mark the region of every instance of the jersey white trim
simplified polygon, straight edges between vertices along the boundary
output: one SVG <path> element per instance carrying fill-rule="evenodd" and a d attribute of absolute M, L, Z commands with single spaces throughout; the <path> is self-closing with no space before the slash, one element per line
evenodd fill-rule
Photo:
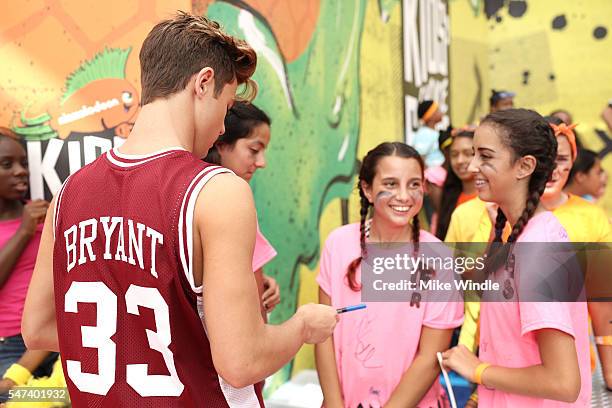
<path fill-rule="evenodd" d="M 181 207 L 181 211 L 179 217 L 178 233 L 179 237 L 179 250 L 180 258 L 183 270 L 192 290 L 198 294 L 202 294 L 202 286 L 196 287 L 193 272 L 193 261 L 192 257 L 193 251 L 193 221 L 196 201 L 204 185 L 213 177 L 218 174 L 225 173 L 234 173 L 229 170 L 219 166 L 209 166 L 195 176 L 186 191 Z"/>
<path fill-rule="evenodd" d="M 257 395 L 253 384 L 242 388 L 237 388 L 233 387 L 220 376 L 218 375 L 219 384 L 229 408 L 261 408 Z M 203 307 L 203 301 L 201 297 L 197 297 L 197 304 L 198 314 L 202 322 L 205 334 L 208 339 L 208 332 L 205 323 Z"/>
<path fill-rule="evenodd" d="M 57 221 L 59 217 L 59 213 L 62 200 L 63 193 L 68 182 L 71 176 L 68 176 L 64 181 L 56 197 L 57 197 L 53 211 L 53 221 L 52 219 L 53 235 L 54 240 L 55 242 L 56 235 Z"/>
<path fill-rule="evenodd" d="M 130 160 L 140 160 L 150 158 L 161 154 L 179 150 L 180 151 L 187 151 L 183 147 L 178 146 L 174 147 L 171 147 L 164 149 L 159 150 L 151 153 L 139 155 L 131 154 L 127 154 L 119 152 L 118 148 L 116 147 L 112 149 L 114 154 L 119 158 Z"/>
<path fill-rule="evenodd" d="M 220 387 L 226 400 L 226 401 L 230 408 L 261 408 L 259 401 L 255 392 L 254 385 L 250 385 L 242 388 L 237 388 L 233 387 L 222 378 L 218 376 Z"/>
<path fill-rule="evenodd" d="M 138 161 L 129 162 L 125 162 L 118 160 L 112 155 L 111 151 L 108 151 L 106 154 L 107 159 L 113 164 L 117 166 L 127 168 L 136 166 L 158 159 L 169 155 L 175 152 L 177 150 L 173 150 L 168 152 L 142 160 Z"/>

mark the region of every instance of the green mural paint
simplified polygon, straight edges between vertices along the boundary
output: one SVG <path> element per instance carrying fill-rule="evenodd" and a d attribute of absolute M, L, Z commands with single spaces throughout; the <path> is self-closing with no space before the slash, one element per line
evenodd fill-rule
<path fill-rule="evenodd" d="M 265 267 L 265 272 L 277 279 L 281 288 L 282 302 L 271 315 L 271 323 L 279 323 L 289 318 L 295 312 L 299 288 L 299 264 L 303 263 L 314 269 L 319 257 L 319 221 L 322 211 L 329 202 L 338 197 L 348 198 L 353 186 L 359 130 L 360 104 L 359 73 L 359 54 L 366 4 L 366 0 L 322 0 L 315 30 L 306 49 L 296 60 L 289 62 L 284 61 L 271 27 L 260 15 L 227 2 L 215 2 L 209 6 L 207 13 L 210 18 L 220 22 L 227 31 L 248 41 L 258 52 L 258 67 L 254 78 L 261 88 L 255 103 L 270 115 L 272 120 L 272 140 L 267 156 L 268 168 L 257 173 L 251 183 L 255 197 L 261 229 L 278 251 L 278 256 Z M 273 379 L 267 390 L 272 390 L 290 377 L 290 366 L 286 366 Z"/>

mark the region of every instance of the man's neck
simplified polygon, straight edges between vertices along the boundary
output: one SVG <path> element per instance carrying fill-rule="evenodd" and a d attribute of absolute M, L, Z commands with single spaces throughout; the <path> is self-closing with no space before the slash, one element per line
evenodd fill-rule
<path fill-rule="evenodd" d="M 138 118 L 127 140 L 119 149 L 125 154 L 146 154 L 172 147 L 181 147 L 189 151 L 193 151 L 194 129 L 188 113 L 189 109 L 185 109 L 185 105 L 174 99 L 181 97 L 177 95 L 170 99 L 158 100 L 143 106 L 138 114 Z"/>

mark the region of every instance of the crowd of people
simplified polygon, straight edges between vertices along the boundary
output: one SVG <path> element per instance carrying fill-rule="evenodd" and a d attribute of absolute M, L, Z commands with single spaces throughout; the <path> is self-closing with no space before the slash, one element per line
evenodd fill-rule
<path fill-rule="evenodd" d="M 373 146 L 361 161 L 356 188 L 359 194 L 360 220 L 332 231 L 323 246 L 318 277 L 319 304 L 302 305 L 283 325 L 267 325 L 267 315 L 281 301 L 279 284 L 262 270 L 278 253 L 260 230 L 248 181 L 266 165 L 265 151 L 271 143 L 272 119 L 251 101 L 256 91 L 251 80 L 258 58 L 248 44 L 224 33 L 214 21 L 182 13 L 155 26 L 141 48 L 142 110 L 127 141 L 68 178 L 52 201 L 28 200 L 28 164 L 23 144 L 11 130 L 0 127 L 0 402 L 6 401 L 8 390 L 23 386 L 68 387 L 73 406 L 263 407 L 262 382 L 289 361 L 304 343 L 315 344 L 316 366 L 326 407 L 451 407 L 450 397 L 438 380 L 441 365 L 476 385 L 466 407 L 586 407 L 590 405 L 592 372 L 598 359 L 609 391 L 612 386 L 612 316 L 607 302 L 555 302 L 522 302 L 513 293 L 515 275 L 502 281 L 510 287 L 508 302 L 480 302 L 478 296 L 451 302 L 368 302 L 365 310 L 340 316 L 336 310 L 362 301 L 362 268 L 372 244 L 411 243 L 417 252 L 420 243 L 486 243 L 487 276 L 503 276 L 513 255 L 494 243 L 612 243 L 610 219 L 596 203 L 604 194 L 608 178 L 596 153 L 583 147 L 569 112 L 560 109 L 547 116 L 514 106 L 514 92 L 492 90 L 489 113 L 477 123 L 438 130 L 442 115 L 437 101 L 425 100 L 417 107 L 421 124 L 411 145 L 392 141 Z M 612 107 L 607 107 L 602 116 L 612 131 Z M 235 94 L 239 84 L 248 89 L 244 95 Z"/>

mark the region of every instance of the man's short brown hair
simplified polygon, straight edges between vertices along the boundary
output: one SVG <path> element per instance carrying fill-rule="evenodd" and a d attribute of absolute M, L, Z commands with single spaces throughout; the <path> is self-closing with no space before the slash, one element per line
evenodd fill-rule
<path fill-rule="evenodd" d="M 142 93 L 142 105 L 148 104 L 158 98 L 165 98 L 184 89 L 191 77 L 205 67 L 211 67 L 215 74 L 215 84 L 214 95 L 218 96 L 225 85 L 235 80 L 240 84 L 245 84 L 251 100 L 256 90 L 255 84 L 250 78 L 256 69 L 257 57 L 255 51 L 244 41 L 233 37 L 223 32 L 218 23 L 202 16 L 196 16 L 180 11 L 171 19 L 165 20 L 157 24 L 148 35 L 143 44 L 140 54 Z"/>

